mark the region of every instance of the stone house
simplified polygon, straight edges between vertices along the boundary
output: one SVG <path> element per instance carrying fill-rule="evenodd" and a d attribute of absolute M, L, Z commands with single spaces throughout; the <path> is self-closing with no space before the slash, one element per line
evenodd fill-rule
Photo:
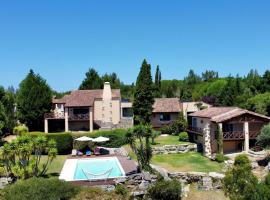
<path fill-rule="evenodd" d="M 210 105 L 202 102 L 181 102 L 179 98 L 155 98 L 155 100 L 153 106 L 152 117 L 151 122 L 154 129 L 159 129 L 170 124 L 179 117 L 180 112 L 183 112 L 184 117 L 189 121 L 188 114 L 198 111 L 200 108 L 196 105 L 199 104 L 205 108 L 210 107 Z"/>
<path fill-rule="evenodd" d="M 95 90 L 77 90 L 73 91 L 69 94 L 60 99 L 53 99 L 52 102 L 53 107 L 51 113 L 46 113 L 44 117 L 45 117 L 45 131 L 46 133 L 54 131 L 66 131 L 64 132 L 73 131 L 92 131 L 95 129 L 109 130 L 115 128 L 128 128 L 133 126 L 133 120 L 132 103 L 121 99 L 121 94 L 119 89 L 111 89 L 110 84 L 111 83 L 105 82 L 103 89 Z"/>
<path fill-rule="evenodd" d="M 201 145 L 205 156 L 210 157 L 213 153 L 217 153 L 217 132 L 220 128 L 223 138 L 223 151 L 225 154 L 228 153 L 243 152 L 242 151 L 248 152 L 250 148 L 255 146 L 256 138 L 260 133 L 262 127 L 270 122 L 270 118 L 264 115 L 263 115 L 243 109 L 235 107 L 211 107 L 188 115 L 193 119 L 189 127 L 189 133 L 192 134 L 194 141 Z"/>

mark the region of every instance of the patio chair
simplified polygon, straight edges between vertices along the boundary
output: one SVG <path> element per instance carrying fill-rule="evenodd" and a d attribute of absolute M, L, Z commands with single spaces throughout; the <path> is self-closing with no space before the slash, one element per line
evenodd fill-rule
<path fill-rule="evenodd" d="M 77 156 L 77 150 L 75 149 L 73 149 L 71 155 L 72 156 Z"/>
<path fill-rule="evenodd" d="M 94 155 L 98 156 L 99 154 L 100 156 L 100 148 L 96 147 L 94 150 Z"/>
<path fill-rule="evenodd" d="M 79 151 L 77 151 L 77 155 L 79 156 L 83 156 L 83 152 Z"/>
<path fill-rule="evenodd" d="M 93 153 L 89 150 L 86 151 L 86 156 L 89 156 Z"/>

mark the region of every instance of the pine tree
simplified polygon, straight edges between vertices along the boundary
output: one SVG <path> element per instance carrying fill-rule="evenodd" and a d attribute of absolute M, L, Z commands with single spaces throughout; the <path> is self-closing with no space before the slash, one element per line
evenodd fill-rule
<path fill-rule="evenodd" d="M 224 106 L 233 106 L 235 102 L 235 88 L 233 82 L 233 78 L 230 76 L 229 75 L 227 82 L 227 83 L 224 88 L 222 94 L 223 94 L 221 99 L 221 104 Z"/>
<path fill-rule="evenodd" d="M 31 69 L 29 73 L 26 77 L 20 84 L 18 92 L 17 99 L 18 117 L 21 123 L 25 123 L 31 131 L 35 130 L 39 130 L 39 131 L 43 130 L 43 126 L 44 116 L 45 113 L 50 111 L 52 98 L 52 93 L 51 89 L 43 78 L 39 75 L 34 73 Z"/>
<path fill-rule="evenodd" d="M 90 68 L 88 72 L 84 75 L 86 75 L 86 77 L 81 84 L 79 88 L 81 90 L 99 89 L 102 89 L 103 85 L 102 79 L 100 77 L 98 73 L 94 68 Z"/>
<path fill-rule="evenodd" d="M 137 78 L 134 96 L 133 111 L 134 109 L 134 123 L 137 124 L 146 124 L 150 123 L 151 119 L 152 111 L 152 106 L 154 102 L 154 94 L 152 78 L 151 73 L 151 65 L 146 62 L 148 61 L 144 60 L 141 67 L 139 74 Z"/>

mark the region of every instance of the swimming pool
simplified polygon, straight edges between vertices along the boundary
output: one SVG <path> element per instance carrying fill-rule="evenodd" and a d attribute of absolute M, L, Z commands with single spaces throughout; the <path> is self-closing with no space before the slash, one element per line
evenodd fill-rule
<path fill-rule="evenodd" d="M 115 178 L 124 177 L 125 173 L 117 157 L 101 157 L 101 158 L 69 159 L 67 159 L 61 172 L 59 179 L 62 179 L 68 181 L 94 180 L 100 180 L 108 178 Z"/>

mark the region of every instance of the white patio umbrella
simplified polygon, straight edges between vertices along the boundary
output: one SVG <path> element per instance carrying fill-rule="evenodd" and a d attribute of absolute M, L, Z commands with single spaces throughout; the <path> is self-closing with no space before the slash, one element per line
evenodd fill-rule
<path fill-rule="evenodd" d="M 74 140 L 77 141 L 85 141 L 85 142 L 89 141 L 93 141 L 95 139 L 85 136 L 81 136 L 83 137 L 80 137 Z"/>
<path fill-rule="evenodd" d="M 101 136 L 92 140 L 94 141 L 92 142 L 105 142 L 109 141 L 109 138 Z"/>

